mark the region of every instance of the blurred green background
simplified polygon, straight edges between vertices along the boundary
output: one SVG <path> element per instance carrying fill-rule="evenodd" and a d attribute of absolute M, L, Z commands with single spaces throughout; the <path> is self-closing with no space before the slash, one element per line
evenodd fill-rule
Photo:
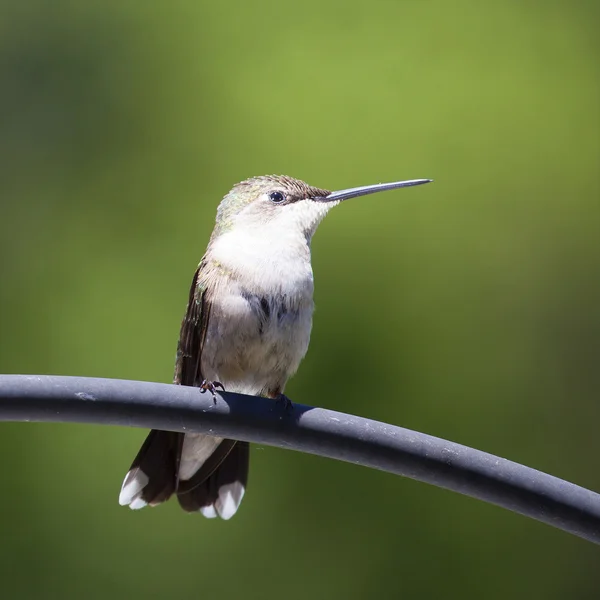
<path fill-rule="evenodd" d="M 309 355 L 286 391 L 293 400 L 367 416 L 471 445 L 600 491 L 600 184 L 599 3 L 585 0 L 533 2 L 306 0 L 302 2 L 130 2 L 16 1 L 0 3 L 0 372 L 85 375 L 170 382 L 176 342 L 192 274 L 209 238 L 218 201 L 235 182 L 256 174 L 284 173 L 330 189 L 404 178 L 433 177 L 435 184 L 348 202 L 328 216 L 313 241 L 317 309 Z M 409 480 L 307 455 L 254 445 L 249 491 L 238 515 L 228 523 L 183 514 L 175 503 L 135 513 L 116 504 L 122 478 L 146 433 L 140 430 L 71 425 L 1 424 L 0 583 L 3 598 L 258 598 L 262 599 L 469 598 L 598 598 L 600 555 L 592 544 L 493 506 Z"/>

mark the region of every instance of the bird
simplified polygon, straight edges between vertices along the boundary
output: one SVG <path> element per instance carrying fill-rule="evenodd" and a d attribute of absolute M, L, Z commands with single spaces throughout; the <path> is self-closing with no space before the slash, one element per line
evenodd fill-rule
<path fill-rule="evenodd" d="M 224 197 L 218 207 L 215 225 L 206 250 L 193 276 L 177 348 L 174 384 L 199 387 L 201 393 L 214 392 L 218 388 L 247 395 L 259 395 L 291 405 L 284 393 L 286 382 L 297 370 L 308 349 L 312 325 L 314 280 L 311 262 L 311 240 L 319 224 L 332 208 L 345 200 L 378 192 L 430 183 L 429 179 L 406 180 L 331 191 L 314 187 L 298 179 L 281 175 L 266 175 L 247 179 L 235 185 Z M 248 443 L 204 434 L 151 430 L 125 477 L 120 492 L 119 503 L 132 509 L 159 505 L 175 494 L 183 511 L 229 520 L 238 510 L 247 486 L 250 454 Z"/>

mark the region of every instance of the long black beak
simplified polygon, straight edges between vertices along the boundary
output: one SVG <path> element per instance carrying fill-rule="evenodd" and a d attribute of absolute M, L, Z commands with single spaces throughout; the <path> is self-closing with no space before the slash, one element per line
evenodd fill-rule
<path fill-rule="evenodd" d="M 335 191 L 324 197 L 313 198 L 314 200 L 323 202 L 340 201 L 352 198 L 370 194 L 399 188 L 408 187 L 425 184 L 431 182 L 431 179 L 417 179 L 387 183 L 383 183 L 364 186 Z"/>

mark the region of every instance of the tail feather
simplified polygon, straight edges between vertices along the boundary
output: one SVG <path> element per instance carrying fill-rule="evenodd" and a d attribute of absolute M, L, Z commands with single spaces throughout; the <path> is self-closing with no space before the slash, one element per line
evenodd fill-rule
<path fill-rule="evenodd" d="M 229 519 L 235 514 L 243 497 L 247 483 L 249 463 L 249 443 L 223 439 L 215 448 L 210 444 L 205 445 L 210 454 L 203 459 L 197 455 L 199 467 L 194 476 L 184 480 L 180 478 L 181 453 L 184 448 L 184 434 L 155 430 L 151 430 L 123 482 L 119 498 L 119 503 L 134 509 L 157 505 L 169 499 L 173 493 L 177 493 L 180 505 L 188 512 L 199 512 L 209 518 L 219 516 L 224 519 Z M 193 449 L 193 444 L 186 447 Z M 185 468 L 189 469 L 189 461 Z"/>
<path fill-rule="evenodd" d="M 214 518 L 218 516 L 224 519 L 229 519 L 235 514 L 242 500 L 247 486 L 249 465 L 249 444 L 245 442 L 234 442 L 226 439 L 221 445 L 228 441 L 232 445 L 220 464 L 208 476 L 187 482 L 181 482 L 177 494 L 178 500 L 182 508 L 188 512 L 201 512 L 206 518 Z"/>
<path fill-rule="evenodd" d="M 168 499 L 175 492 L 176 478 L 176 469 L 178 465 L 181 446 L 183 441 L 183 434 L 156 430 L 152 430 L 149 434 L 133 462 L 123 482 L 118 502 L 122 505 L 128 505 L 134 509 L 142 508 L 147 505 L 156 505 Z"/>

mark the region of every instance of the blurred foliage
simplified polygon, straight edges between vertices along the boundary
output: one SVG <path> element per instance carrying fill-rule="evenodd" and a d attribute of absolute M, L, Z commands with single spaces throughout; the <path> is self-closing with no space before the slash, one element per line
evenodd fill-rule
<path fill-rule="evenodd" d="M 306 0 L 302 3 L 250 2 L 2 1 L 0 23 L 0 372 L 65 374 L 170 381 L 177 336 L 191 277 L 212 229 L 216 204 L 233 183 L 254 174 L 285 173 L 330 189 L 401 178 L 434 177 L 434 185 L 349 201 L 326 218 L 313 243 L 317 309 L 310 352 L 287 391 L 292 399 L 385 420 L 483 449 L 599 490 L 600 354 L 600 101 L 598 3 L 589 1 L 417 2 Z M 238 516 L 226 524 L 183 514 L 175 504 L 135 513 L 117 506 L 117 490 L 145 432 L 88 426 L 3 424 L 0 568 L 2 595 L 8 599 L 195 597 L 276 599 L 453 598 L 596 598 L 600 584 L 597 549 L 589 543 L 495 507 L 431 487 L 355 466 L 269 448 L 253 447 L 250 489 Z"/>

